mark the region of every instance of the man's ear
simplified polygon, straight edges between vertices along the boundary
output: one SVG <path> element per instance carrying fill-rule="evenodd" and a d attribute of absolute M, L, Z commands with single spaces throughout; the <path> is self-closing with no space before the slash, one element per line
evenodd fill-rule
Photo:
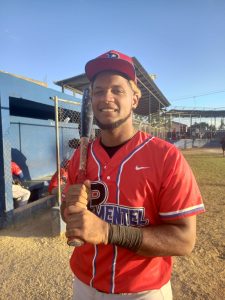
<path fill-rule="evenodd" d="M 135 109 L 136 109 L 139 103 L 139 98 L 137 94 L 135 94 L 133 95 L 133 99 L 132 108 Z"/>

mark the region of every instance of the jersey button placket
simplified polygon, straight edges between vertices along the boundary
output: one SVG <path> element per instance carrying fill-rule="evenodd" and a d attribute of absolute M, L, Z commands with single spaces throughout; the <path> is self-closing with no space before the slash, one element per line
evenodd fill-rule
<path fill-rule="evenodd" d="M 111 178 L 109 170 L 106 164 L 105 166 L 104 164 L 103 168 L 102 177 L 103 181 L 105 179 L 107 181 L 111 180 Z"/>

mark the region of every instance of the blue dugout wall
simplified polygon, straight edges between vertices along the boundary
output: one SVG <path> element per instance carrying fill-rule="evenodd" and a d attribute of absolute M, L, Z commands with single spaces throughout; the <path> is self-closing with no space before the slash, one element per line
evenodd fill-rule
<path fill-rule="evenodd" d="M 81 100 L 74 97 L 49 88 L 44 87 L 26 80 L 15 77 L 12 75 L 0 72 L 0 223 L 3 215 L 13 210 L 12 188 L 11 184 L 12 180 L 10 163 L 12 159 L 20 164 L 24 172 L 27 179 L 36 179 L 50 175 L 55 172 L 56 168 L 55 124 L 54 117 L 54 103 L 50 98 L 56 96 L 63 99 L 78 102 Z M 72 131 L 71 136 L 74 136 L 74 124 L 70 125 Z M 79 116 L 79 107 L 77 107 L 77 112 Z"/>
<path fill-rule="evenodd" d="M 24 175 L 26 179 L 37 179 L 42 177 L 47 176 L 55 172 L 56 168 L 56 158 L 55 135 L 55 124 L 50 120 L 42 120 L 25 118 L 13 117 L 13 115 L 10 119 L 10 132 L 11 150 L 12 160 L 18 163 L 21 167 L 23 171 Z"/>

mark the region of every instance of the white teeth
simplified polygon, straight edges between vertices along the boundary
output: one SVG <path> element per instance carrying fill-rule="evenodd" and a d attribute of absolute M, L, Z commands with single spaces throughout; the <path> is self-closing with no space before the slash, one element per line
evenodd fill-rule
<path fill-rule="evenodd" d="M 102 112 L 114 112 L 116 110 L 114 109 L 101 109 Z"/>

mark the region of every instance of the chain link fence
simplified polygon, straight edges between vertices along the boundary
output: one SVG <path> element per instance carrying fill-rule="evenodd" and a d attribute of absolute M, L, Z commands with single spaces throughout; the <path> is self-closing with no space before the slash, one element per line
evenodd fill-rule
<path fill-rule="evenodd" d="M 55 106 L 55 121 L 56 143 L 56 154 L 57 166 L 58 182 L 61 182 L 60 174 L 60 170 L 64 165 L 71 157 L 79 145 L 80 133 L 79 135 L 80 121 L 80 112 L 81 106 L 80 102 L 71 101 L 63 99 L 57 97 L 53 97 L 54 102 Z M 58 184 L 58 203 L 61 204 L 61 192 L 62 192 L 60 184 Z"/>
<path fill-rule="evenodd" d="M 157 137 L 164 139 L 166 138 L 167 130 L 168 132 L 167 124 L 164 124 L 164 120 L 160 121 L 162 122 L 148 123 L 150 122 L 140 120 L 136 118 L 134 118 L 133 123 L 136 130 L 139 130 L 150 134 Z"/>
<path fill-rule="evenodd" d="M 79 131 L 80 117 L 80 113 L 76 110 L 80 109 L 80 105 L 76 103 L 68 102 L 67 103 L 63 102 L 59 99 L 58 116 L 58 127 L 60 138 L 60 151 L 61 157 L 60 155 L 61 160 L 70 158 L 74 151 L 79 145 L 79 137 L 80 139 Z"/>
<path fill-rule="evenodd" d="M 0 188 L 0 198 L 3 199 L 6 197 L 6 201 L 12 198 L 12 178 L 11 167 L 12 153 L 11 149 L 10 132 L 10 126 L 5 133 L 2 141 L 3 145 L 3 153 L 4 153 L 2 158 L 4 161 L 4 172 L 2 169 L 2 175 L 4 174 L 5 187 L 4 188 L 6 189 Z M 6 208 L 4 207 L 1 208 L 0 211 Z"/>

